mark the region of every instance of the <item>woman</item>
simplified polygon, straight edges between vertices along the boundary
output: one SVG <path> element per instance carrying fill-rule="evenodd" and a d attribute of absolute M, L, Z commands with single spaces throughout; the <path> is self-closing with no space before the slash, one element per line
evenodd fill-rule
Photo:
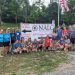
<path fill-rule="evenodd" d="M 8 29 L 6 30 L 4 31 L 7 31 L 3 34 L 3 38 L 4 48 L 4 55 L 6 55 L 8 53 L 10 45 L 11 40 L 11 36 Z"/>

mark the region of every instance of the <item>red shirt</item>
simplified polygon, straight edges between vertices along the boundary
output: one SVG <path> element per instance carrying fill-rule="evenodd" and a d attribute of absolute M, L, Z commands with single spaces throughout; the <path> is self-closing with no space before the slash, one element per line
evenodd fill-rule
<path fill-rule="evenodd" d="M 45 46 L 48 47 L 50 46 L 51 40 L 47 37 L 46 36 L 45 42 Z"/>
<path fill-rule="evenodd" d="M 62 30 L 62 35 L 64 35 L 68 34 L 68 30 L 66 29 L 67 30 Z"/>

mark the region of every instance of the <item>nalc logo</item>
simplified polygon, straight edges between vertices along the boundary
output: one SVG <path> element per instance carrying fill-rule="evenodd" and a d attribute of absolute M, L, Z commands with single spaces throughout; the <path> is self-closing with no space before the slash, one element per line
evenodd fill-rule
<path fill-rule="evenodd" d="M 37 31 L 38 29 L 38 28 L 35 24 L 32 28 L 33 31 Z"/>

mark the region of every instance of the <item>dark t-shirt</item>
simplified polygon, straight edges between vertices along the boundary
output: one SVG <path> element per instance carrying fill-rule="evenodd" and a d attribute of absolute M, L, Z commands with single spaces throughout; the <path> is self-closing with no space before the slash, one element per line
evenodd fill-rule
<path fill-rule="evenodd" d="M 16 41 L 16 34 L 15 33 L 11 33 L 11 41 Z"/>

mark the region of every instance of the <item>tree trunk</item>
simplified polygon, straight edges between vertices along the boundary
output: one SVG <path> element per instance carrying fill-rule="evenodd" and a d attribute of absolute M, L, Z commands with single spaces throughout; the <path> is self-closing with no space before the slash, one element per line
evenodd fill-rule
<path fill-rule="evenodd" d="M 15 18 L 15 23 L 17 23 L 17 14 Z"/>
<path fill-rule="evenodd" d="M 0 11 L 0 26 L 1 24 L 1 20 L 2 22 L 1 15 L 1 8 Z"/>

